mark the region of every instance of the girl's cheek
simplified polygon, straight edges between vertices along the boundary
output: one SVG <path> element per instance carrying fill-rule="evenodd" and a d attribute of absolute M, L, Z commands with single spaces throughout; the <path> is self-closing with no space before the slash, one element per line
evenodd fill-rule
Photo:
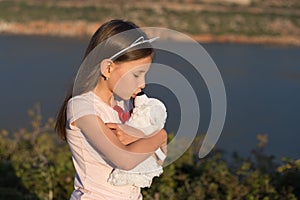
<path fill-rule="evenodd" d="M 138 81 L 137 86 L 137 88 L 145 87 L 145 77 L 141 77 Z"/>
<path fill-rule="evenodd" d="M 135 91 L 136 91 L 137 87 L 137 83 L 134 79 L 130 78 L 129 77 L 126 81 L 125 79 L 122 85 L 122 89 L 124 93 L 125 95 L 126 93 L 126 97 L 130 98 Z"/>
<path fill-rule="evenodd" d="M 120 80 L 116 83 L 115 92 L 116 94 L 125 99 L 127 99 L 131 97 L 137 90 L 145 84 L 144 78 L 142 77 L 137 78 L 131 75 L 131 74 L 127 74 L 125 75 L 119 79 Z"/>

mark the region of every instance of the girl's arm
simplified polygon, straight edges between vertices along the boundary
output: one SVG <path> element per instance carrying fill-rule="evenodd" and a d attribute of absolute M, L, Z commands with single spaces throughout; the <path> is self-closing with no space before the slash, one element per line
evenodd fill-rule
<path fill-rule="evenodd" d="M 124 124 L 112 123 L 106 123 L 106 124 L 114 133 L 121 142 L 122 144 L 127 145 L 136 141 L 142 138 L 146 137 L 146 135 L 141 131 L 137 129 L 130 126 Z"/>
<path fill-rule="evenodd" d="M 98 116 L 94 115 L 87 115 L 77 119 L 73 124 L 79 128 L 80 128 L 87 140 L 94 149 L 100 154 L 105 156 L 105 158 L 121 169 L 128 170 L 132 169 L 141 162 L 150 156 L 156 149 L 165 144 L 167 137 L 165 130 L 160 131 L 150 137 L 140 139 L 130 144 L 126 145 L 122 144 L 115 134 L 110 130 Z"/>

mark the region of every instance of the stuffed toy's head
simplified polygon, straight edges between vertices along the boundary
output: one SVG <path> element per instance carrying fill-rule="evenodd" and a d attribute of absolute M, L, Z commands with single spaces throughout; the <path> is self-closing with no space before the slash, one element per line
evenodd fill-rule
<path fill-rule="evenodd" d="M 151 134 L 162 129 L 164 126 L 167 116 L 166 108 L 162 102 L 157 99 L 153 98 L 149 98 L 144 94 L 135 98 L 135 107 L 133 110 L 132 115 L 128 122 L 125 123 L 142 131 L 147 135 Z"/>

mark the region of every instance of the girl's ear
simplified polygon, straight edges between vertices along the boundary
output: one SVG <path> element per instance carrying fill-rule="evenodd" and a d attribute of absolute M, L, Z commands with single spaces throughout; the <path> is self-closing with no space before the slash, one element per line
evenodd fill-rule
<path fill-rule="evenodd" d="M 101 61 L 100 66 L 101 73 L 106 79 L 110 78 L 110 75 L 113 62 L 109 59 L 105 59 Z"/>

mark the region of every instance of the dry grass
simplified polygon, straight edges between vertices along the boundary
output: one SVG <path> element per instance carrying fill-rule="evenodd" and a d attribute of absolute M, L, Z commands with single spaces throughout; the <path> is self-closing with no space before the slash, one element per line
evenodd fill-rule
<path fill-rule="evenodd" d="M 286 1 L 280 0 L 266 0 L 262 1 L 254 0 L 247 6 L 243 5 L 228 3 L 220 3 L 221 0 L 208 1 L 204 0 L 181 0 L 161 1 L 155 0 L 151 2 L 147 1 L 137 1 L 129 0 L 125 2 L 121 0 L 109 1 L 99 0 L 101 1 L 91 0 L 59 0 L 55 1 L 47 0 L 42 1 L 34 0 L 25 1 L 21 0 L 14 0 L 12 1 L 0 1 L 0 33 L 42 34 L 70 36 L 81 36 L 90 35 L 99 25 L 108 20 L 116 18 L 131 20 L 141 26 L 154 26 L 170 28 L 179 31 L 192 35 L 196 37 L 211 35 L 211 38 L 222 38 L 229 35 L 231 36 L 227 38 L 237 38 L 248 37 L 250 41 L 254 38 L 290 38 L 290 41 L 299 40 L 300 30 L 300 8 L 298 0 L 290 0 Z"/>

